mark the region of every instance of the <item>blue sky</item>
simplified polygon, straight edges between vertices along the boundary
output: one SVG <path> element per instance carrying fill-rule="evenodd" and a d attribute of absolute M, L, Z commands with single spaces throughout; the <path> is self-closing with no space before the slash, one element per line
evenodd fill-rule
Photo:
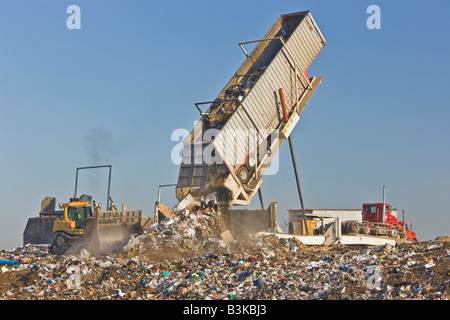
<path fill-rule="evenodd" d="M 0 9 L 0 249 L 20 246 L 27 219 L 38 215 L 41 200 L 47 195 L 56 197 L 58 202 L 66 202 L 73 193 L 76 167 L 106 164 L 112 164 L 112 197 L 116 203 L 125 202 L 130 209 L 142 209 L 146 215 L 152 216 L 158 185 L 176 183 L 180 167 L 171 162 L 171 151 L 177 142 L 171 141 L 171 133 L 178 128 L 191 130 L 199 115 L 193 103 L 214 99 L 245 59 L 237 43 L 261 38 L 281 14 L 310 10 L 327 41 L 327 45 L 310 68 L 309 75 L 325 77 L 303 113 L 293 135 L 305 206 L 309 208 L 360 208 L 364 202 L 381 202 L 383 184 L 387 187 L 387 202 L 405 214 L 421 241 L 450 233 L 450 165 L 450 94 L 448 76 L 450 72 L 450 28 L 448 22 L 449 3 L 445 1 L 135 1 L 14 1 L 1 0 Z M 278 221 L 282 226 L 287 220 L 287 208 L 299 208 L 297 193 L 288 146 L 282 145 L 279 174 L 264 177 L 262 189 L 265 205 L 278 201 Z M 100 203 L 106 201 L 107 169 L 80 174 L 80 193 L 93 193 Z M 81 30 L 68 30 L 66 8 L 73 3 L 81 8 Z M 369 30 L 366 25 L 368 5 L 377 4 L 381 10 L 381 30 Z M 164 189 L 161 201 L 176 205 L 174 190 Z M 250 207 L 259 207 L 256 198 Z"/>

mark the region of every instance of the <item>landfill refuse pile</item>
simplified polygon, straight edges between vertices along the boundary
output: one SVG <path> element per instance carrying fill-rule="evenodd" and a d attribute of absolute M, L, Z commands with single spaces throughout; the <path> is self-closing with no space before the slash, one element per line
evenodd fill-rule
<path fill-rule="evenodd" d="M 24 245 L 12 250 L 0 250 L 0 300 L 192 300 L 312 300 L 394 300 L 399 299 L 448 300 L 450 296 L 450 237 L 444 236 L 431 241 L 377 246 L 351 246 L 337 245 L 330 247 L 306 246 L 295 238 L 280 239 L 273 235 L 253 234 L 244 239 L 234 239 L 221 231 L 213 209 L 190 209 L 176 214 L 145 230 L 143 234 L 133 237 L 123 249 L 94 256 L 84 249 L 77 255 L 61 256 L 50 254 L 46 246 Z"/>

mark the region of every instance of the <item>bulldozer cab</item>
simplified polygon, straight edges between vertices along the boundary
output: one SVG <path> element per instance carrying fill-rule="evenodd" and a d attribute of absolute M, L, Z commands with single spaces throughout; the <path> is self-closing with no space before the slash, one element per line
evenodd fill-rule
<path fill-rule="evenodd" d="M 72 226 L 76 229 L 85 229 L 86 227 L 86 220 L 88 217 L 92 217 L 92 209 L 90 205 L 84 206 L 70 206 L 70 203 L 67 212 L 68 210 L 68 217 L 71 222 L 75 224 Z"/>
<path fill-rule="evenodd" d="M 80 199 L 74 197 L 71 198 L 69 203 L 60 203 L 59 208 L 63 210 L 63 215 L 59 219 L 55 220 L 54 225 L 53 231 L 56 232 L 61 231 L 65 232 L 69 234 L 75 234 L 82 233 L 84 229 L 86 229 L 89 219 L 93 217 L 92 206 L 90 202 L 84 201 L 80 201 Z"/>

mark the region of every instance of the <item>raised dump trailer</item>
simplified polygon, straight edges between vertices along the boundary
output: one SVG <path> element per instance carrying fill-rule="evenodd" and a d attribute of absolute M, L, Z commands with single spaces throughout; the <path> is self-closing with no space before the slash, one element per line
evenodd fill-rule
<path fill-rule="evenodd" d="M 184 142 L 183 156 L 176 191 L 177 197 L 180 202 L 189 194 L 195 197 L 203 197 L 214 192 L 219 206 L 229 209 L 234 205 L 248 205 L 258 190 L 262 182 L 262 177 L 270 165 L 282 144 L 286 140 L 297 123 L 304 108 L 321 81 L 322 77 L 309 77 L 308 70 L 314 60 L 323 48 L 326 42 L 309 11 L 281 15 L 262 39 L 239 44 L 247 58 L 214 101 L 195 103 L 201 115 L 201 119 Z M 258 43 L 249 56 L 245 50 L 245 46 L 250 43 Z"/>

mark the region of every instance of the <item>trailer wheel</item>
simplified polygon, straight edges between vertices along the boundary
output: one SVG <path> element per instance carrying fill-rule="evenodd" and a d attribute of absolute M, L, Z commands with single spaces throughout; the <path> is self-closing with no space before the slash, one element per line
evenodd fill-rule
<path fill-rule="evenodd" d="M 349 222 L 345 222 L 347 223 L 342 224 L 341 232 L 344 234 L 348 234 L 349 232 L 349 227 L 350 223 Z"/>
<path fill-rule="evenodd" d="M 250 178 L 250 176 L 249 172 L 245 166 L 241 166 L 238 171 L 237 175 L 240 181 L 244 184 L 248 182 Z"/>
<path fill-rule="evenodd" d="M 362 226 L 362 233 L 366 234 L 366 235 L 370 234 L 370 230 L 369 225 L 368 223 L 363 223 Z"/>
<path fill-rule="evenodd" d="M 255 169 L 256 163 L 256 156 L 252 154 L 251 153 L 248 157 L 247 162 L 248 167 L 252 170 Z"/>
<path fill-rule="evenodd" d="M 395 227 L 393 227 L 390 231 L 389 233 L 390 237 L 396 238 L 398 235 L 398 229 Z"/>
<path fill-rule="evenodd" d="M 358 229 L 358 226 L 356 221 L 351 221 L 349 224 L 348 229 L 348 233 L 357 233 Z"/>

